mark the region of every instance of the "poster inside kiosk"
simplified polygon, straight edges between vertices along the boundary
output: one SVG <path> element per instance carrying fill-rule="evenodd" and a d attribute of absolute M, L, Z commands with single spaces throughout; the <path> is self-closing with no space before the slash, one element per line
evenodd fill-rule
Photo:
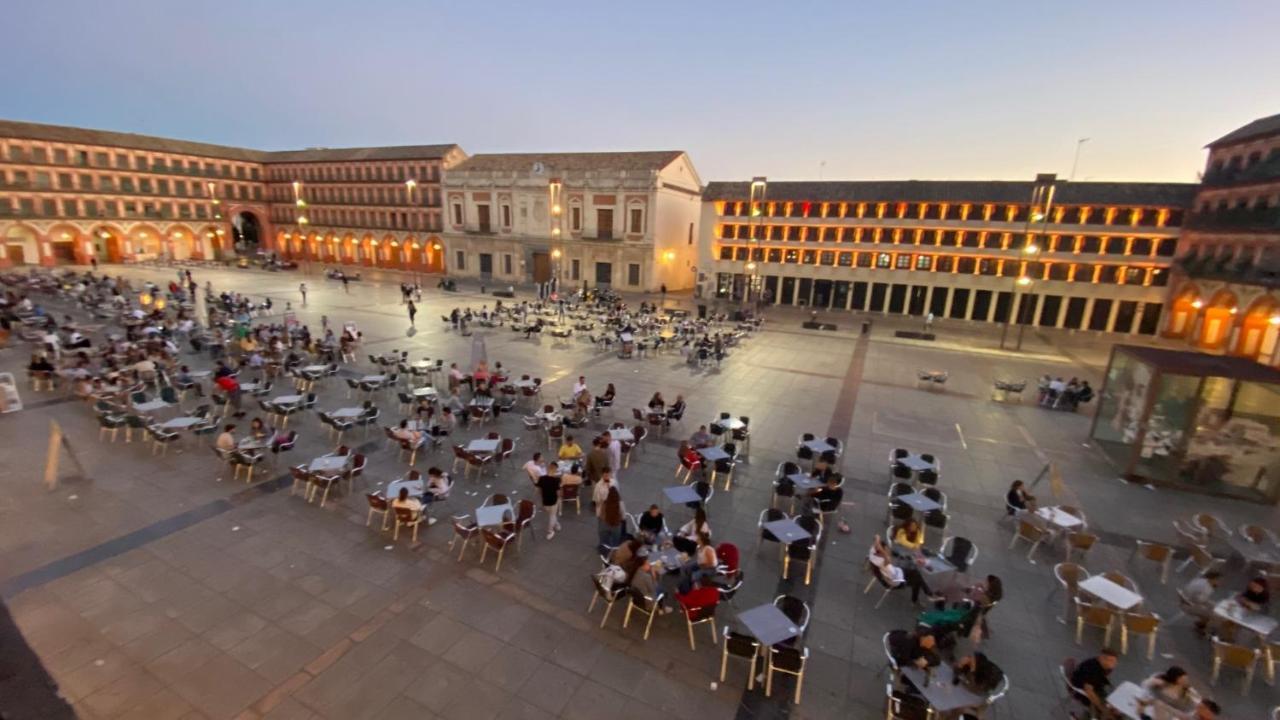
<path fill-rule="evenodd" d="M 23 407 L 15 379 L 13 373 L 0 373 L 0 413 L 6 413 L 20 411 Z"/>

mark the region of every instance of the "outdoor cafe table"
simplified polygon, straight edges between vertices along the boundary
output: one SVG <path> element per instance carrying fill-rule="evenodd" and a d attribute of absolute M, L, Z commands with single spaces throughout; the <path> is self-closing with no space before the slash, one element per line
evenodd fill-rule
<path fill-rule="evenodd" d="M 329 413 L 331 417 L 343 419 L 357 418 L 363 415 L 366 411 L 364 407 L 348 407 L 342 408 Z"/>
<path fill-rule="evenodd" d="M 891 500 L 897 501 L 910 506 L 913 510 L 923 513 L 943 509 L 940 504 L 925 496 L 919 493 L 908 493 L 891 498 Z"/>
<path fill-rule="evenodd" d="M 720 460 L 726 460 L 730 458 L 730 455 L 718 447 L 698 448 L 697 452 L 705 461 L 713 463 Z"/>
<path fill-rule="evenodd" d="M 803 446 L 816 454 L 822 454 L 822 453 L 835 450 L 835 448 L 824 440 L 811 440 L 803 443 Z"/>
<path fill-rule="evenodd" d="M 241 451 L 253 451 L 265 449 L 270 446 L 271 442 L 270 438 L 262 439 L 248 437 L 240 440 L 237 444 L 237 449 Z"/>
<path fill-rule="evenodd" d="M 609 433 L 612 439 L 618 440 L 624 442 L 630 442 L 634 441 L 634 436 L 631 430 L 624 428 L 620 428 L 618 429 L 611 429 Z"/>
<path fill-rule="evenodd" d="M 466 448 L 468 452 L 487 454 L 491 454 L 497 451 L 501 441 L 496 439 L 475 439 L 470 442 Z"/>
<path fill-rule="evenodd" d="M 260 385 L 258 382 L 246 382 L 240 384 L 239 389 L 243 392 L 253 392 L 259 389 Z"/>
<path fill-rule="evenodd" d="M 323 365 L 309 365 L 302 368 L 301 367 L 301 371 L 305 373 L 321 373 L 327 370 L 327 366 Z"/>
<path fill-rule="evenodd" d="M 323 456 L 312 460 L 308 467 L 308 471 L 313 473 L 343 471 L 351 460 L 351 456 Z"/>
<path fill-rule="evenodd" d="M 1138 701 L 1149 697 L 1138 684 L 1128 681 L 1124 681 L 1113 690 L 1106 698 L 1107 705 L 1119 712 L 1122 716 L 1131 720 L 1140 720 L 1142 716 L 1139 711 Z"/>
<path fill-rule="evenodd" d="M 928 578 L 930 588 L 939 588 L 952 584 L 958 568 L 942 557 L 927 551 L 922 553 L 910 550 L 894 543 L 891 548 L 891 552 L 898 561 L 896 564 L 903 568 L 909 566 L 915 568 Z"/>
<path fill-rule="evenodd" d="M 757 640 L 764 646 L 773 646 L 799 635 L 800 630 L 793 621 L 774 605 L 769 603 L 738 613 L 738 619 Z"/>
<path fill-rule="evenodd" d="M 476 522 L 479 527 L 492 527 L 502 525 L 508 516 L 513 517 L 511 503 L 500 504 L 502 505 L 483 506 L 476 509 Z"/>
<path fill-rule="evenodd" d="M 469 404 L 475 407 L 492 407 L 494 403 L 494 399 L 491 397 L 481 396 L 477 396 L 472 398 Z"/>
<path fill-rule="evenodd" d="M 1250 542 L 1247 538 L 1238 535 L 1234 535 L 1227 538 L 1227 543 L 1248 562 L 1276 565 L 1280 565 L 1280 548 L 1267 542 L 1259 543 Z"/>
<path fill-rule="evenodd" d="M 824 480 L 805 473 L 795 473 L 786 477 L 795 485 L 796 490 L 811 490 L 820 488 L 824 486 Z"/>
<path fill-rule="evenodd" d="M 413 480 L 405 478 L 400 478 L 388 484 L 385 491 L 385 497 L 388 499 L 397 499 L 401 488 L 407 488 L 411 497 L 421 497 L 425 491 L 425 483 L 420 479 Z"/>
<path fill-rule="evenodd" d="M 157 399 L 155 400 L 149 401 L 133 405 L 133 408 L 138 411 L 144 413 L 149 413 L 171 407 L 170 403 L 164 401 L 164 400 Z"/>
<path fill-rule="evenodd" d="M 197 380 L 207 378 L 212 374 L 210 370 L 199 370 L 195 371 L 192 371 L 188 373 L 190 377 Z"/>
<path fill-rule="evenodd" d="M 811 534 L 792 519 L 788 518 L 769 522 L 763 525 L 763 529 L 767 530 L 785 544 L 807 540 L 811 538 Z"/>
<path fill-rule="evenodd" d="M 1128 610 L 1143 602 L 1142 596 L 1108 579 L 1102 575 L 1095 575 L 1079 583 L 1078 588 L 1098 598 L 1120 610 Z"/>
<path fill-rule="evenodd" d="M 1049 523 L 1065 530 L 1071 530 L 1083 525 L 1083 521 L 1079 518 L 1071 514 L 1065 512 L 1056 506 L 1051 506 L 1038 509 L 1034 514 Z"/>
<path fill-rule="evenodd" d="M 304 400 L 303 396 L 294 394 L 296 395 L 284 395 L 274 398 L 271 402 L 276 405 L 285 406 L 296 404 Z"/>
<path fill-rule="evenodd" d="M 917 688 L 931 707 L 942 713 L 968 708 L 979 707 L 985 703 L 986 698 L 975 694 L 962 685 L 953 683 L 954 674 L 951 665 L 947 663 L 941 663 L 933 668 L 926 685 L 926 672 L 912 665 L 901 667 L 901 674 Z"/>
<path fill-rule="evenodd" d="M 186 429 L 205 422 L 204 418 L 196 417 L 177 417 L 169 420 L 161 424 L 160 427 L 167 430 L 177 430 Z"/>
<path fill-rule="evenodd" d="M 1215 616 L 1245 628 L 1265 638 L 1275 631 L 1278 623 L 1275 619 L 1267 615 L 1256 613 L 1246 609 L 1235 598 L 1227 598 L 1217 603 L 1213 611 Z"/>
<path fill-rule="evenodd" d="M 702 498 L 691 486 L 683 485 L 678 485 L 664 488 L 663 493 L 670 502 L 674 504 L 684 504 L 701 502 Z"/>
<path fill-rule="evenodd" d="M 722 418 L 714 420 L 711 424 L 725 429 L 731 431 L 744 429 L 747 425 L 734 416 L 729 418 Z"/>
<path fill-rule="evenodd" d="M 679 570 L 682 565 L 679 551 L 673 547 L 668 547 L 661 549 L 651 549 L 647 552 L 646 556 L 649 562 L 656 566 L 660 566 L 660 571 L 665 572 L 673 572 Z"/>
<path fill-rule="evenodd" d="M 434 387 L 430 386 L 426 386 L 422 387 L 416 388 L 411 392 L 414 397 L 434 397 L 438 394 Z"/>
<path fill-rule="evenodd" d="M 897 461 L 914 471 L 918 472 L 935 469 L 934 463 L 924 460 L 919 454 L 910 453 L 906 456 L 898 459 Z"/>
<path fill-rule="evenodd" d="M 364 376 L 359 380 L 363 384 L 374 384 L 383 382 L 387 379 L 387 375 L 379 374 L 377 375 L 368 375 Z"/>
<path fill-rule="evenodd" d="M 532 389 L 538 386 L 531 380 L 526 380 L 522 379 L 511 382 L 511 385 L 519 389 Z"/>

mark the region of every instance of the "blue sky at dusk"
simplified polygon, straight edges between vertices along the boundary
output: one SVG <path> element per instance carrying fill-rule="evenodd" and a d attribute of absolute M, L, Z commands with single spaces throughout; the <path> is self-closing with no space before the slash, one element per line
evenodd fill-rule
<path fill-rule="evenodd" d="M 903 0 L 892 2 L 422 2 L 406 1 L 206 2 L 16 0 L 6 8 L 0 117 L 142 133 L 266 149 L 456 142 L 469 152 L 565 150 L 685 149 L 705 179 L 744 179 L 760 173 L 775 179 L 1029 178 L 1041 170 L 1067 175 L 1078 137 L 1092 138 L 1083 148 L 1077 179 L 1193 180 L 1203 161 L 1202 145 L 1241 124 L 1280 111 L 1280 3 L 1275 0 L 1006 2 Z"/>

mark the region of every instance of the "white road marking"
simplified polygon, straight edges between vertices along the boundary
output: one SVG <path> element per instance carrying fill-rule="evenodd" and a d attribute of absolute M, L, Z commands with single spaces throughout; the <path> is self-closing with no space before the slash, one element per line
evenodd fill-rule
<path fill-rule="evenodd" d="M 958 421 L 955 426 L 957 432 L 963 449 L 967 450 L 968 446 L 966 441 L 961 427 Z"/>
<path fill-rule="evenodd" d="M 1040 461 L 1045 463 L 1050 462 L 1048 458 L 1041 450 L 1031 435 L 1023 425 L 1018 425 L 1017 427 L 1019 431 Z"/>

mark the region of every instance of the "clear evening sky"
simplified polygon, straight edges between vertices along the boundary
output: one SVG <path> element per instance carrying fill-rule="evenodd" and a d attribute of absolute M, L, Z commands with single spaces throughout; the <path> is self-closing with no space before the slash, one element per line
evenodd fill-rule
<path fill-rule="evenodd" d="M 1280 112 L 1280 3 L 1275 0 L 1098 0 L 1018 1 L 901 0 L 824 2 L 608 2 L 317 0 L 311 2 L 139 0 L 16 0 L 6 4 L 0 117 L 142 133 L 266 149 L 456 142 L 469 152 L 658 149 L 687 149 L 704 179 L 817 179 L 1023 179 L 1045 170 L 1068 174 L 1077 140 L 1086 136 L 1076 179 L 1194 180 L 1207 142 L 1255 118 Z"/>

